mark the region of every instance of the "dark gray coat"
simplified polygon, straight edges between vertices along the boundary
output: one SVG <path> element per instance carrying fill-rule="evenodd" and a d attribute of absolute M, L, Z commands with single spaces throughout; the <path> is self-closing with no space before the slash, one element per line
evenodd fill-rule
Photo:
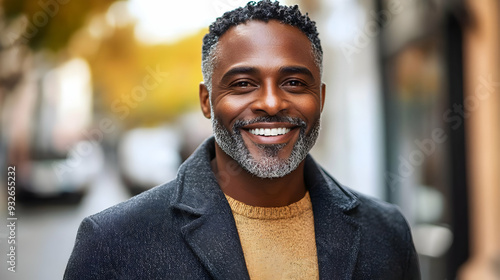
<path fill-rule="evenodd" d="M 214 156 L 214 139 L 210 138 L 181 166 L 175 180 L 152 189 L 129 200 L 83 220 L 78 232 L 74 249 L 67 266 L 64 279 L 249 279 L 232 212 L 211 170 L 210 161 Z M 420 279 L 417 257 L 407 223 L 395 206 L 363 196 L 340 185 L 308 156 L 305 163 L 306 184 L 309 189 L 313 208 L 320 279 Z"/>

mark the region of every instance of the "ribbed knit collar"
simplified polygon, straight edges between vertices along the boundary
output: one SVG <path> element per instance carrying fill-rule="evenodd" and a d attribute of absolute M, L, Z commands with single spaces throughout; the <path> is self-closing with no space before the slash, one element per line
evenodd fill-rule
<path fill-rule="evenodd" d="M 309 194 L 307 191 L 305 195 L 301 200 L 286 206 L 278 207 L 263 207 L 251 206 L 239 201 L 234 199 L 227 195 L 225 195 L 231 208 L 233 213 L 237 214 L 253 219 L 269 220 L 282 219 L 288 219 L 299 215 L 303 213 L 308 210 L 312 210 L 312 206 Z"/>

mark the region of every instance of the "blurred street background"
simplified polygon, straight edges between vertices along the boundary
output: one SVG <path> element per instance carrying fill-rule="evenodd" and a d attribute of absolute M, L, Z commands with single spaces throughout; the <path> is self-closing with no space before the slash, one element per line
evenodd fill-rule
<path fill-rule="evenodd" d="M 202 116 L 198 101 L 198 85 L 201 80 L 201 44 L 209 24 L 225 11 L 244 5 L 246 0 L 203 0 L 181 1 L 157 0 L 0 0 L 0 219 L 5 224 L 0 227 L 0 279 L 61 279 L 75 240 L 77 229 L 82 219 L 175 177 L 177 168 L 211 132 L 211 123 Z M 317 22 L 324 51 L 324 80 L 327 90 L 320 137 L 311 154 L 340 182 L 361 192 L 399 205 L 411 226 L 424 280 L 459 279 L 500 279 L 500 95 L 500 2 L 496 0 L 282 0 L 283 4 L 297 4 Z M 9 271 L 10 238 L 15 234 L 15 272 Z M 9 218 L 17 217 L 15 232 L 9 229 Z M 15 175 L 15 206 L 12 202 L 12 182 Z"/>

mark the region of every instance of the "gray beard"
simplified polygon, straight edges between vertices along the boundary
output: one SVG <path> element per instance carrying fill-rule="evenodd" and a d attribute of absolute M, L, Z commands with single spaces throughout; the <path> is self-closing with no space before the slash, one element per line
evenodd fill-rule
<path fill-rule="evenodd" d="M 245 170 L 254 175 L 260 178 L 280 178 L 294 171 L 305 158 L 314 145 L 319 134 L 320 126 L 320 120 L 316 122 L 308 135 L 305 134 L 306 126 L 306 122 L 298 118 L 272 116 L 266 117 L 259 117 L 255 119 L 245 121 L 239 120 L 234 123 L 231 134 L 212 113 L 212 124 L 215 140 L 221 149 L 241 166 Z M 257 145 L 263 156 L 258 160 L 253 158 L 240 133 L 240 128 L 256 122 L 286 122 L 300 127 L 300 131 L 299 138 L 295 144 L 289 157 L 285 159 L 280 159 L 277 154 L 288 144 Z"/>

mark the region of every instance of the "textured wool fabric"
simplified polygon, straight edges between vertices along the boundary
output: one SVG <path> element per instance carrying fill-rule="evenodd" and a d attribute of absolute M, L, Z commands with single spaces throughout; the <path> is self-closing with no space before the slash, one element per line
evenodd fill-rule
<path fill-rule="evenodd" d="M 309 192 L 299 201 L 284 207 L 258 207 L 247 205 L 226 195 L 234 216 L 249 275 L 252 280 L 271 279 L 319 279 L 316 246 L 314 232 L 314 219 Z"/>

